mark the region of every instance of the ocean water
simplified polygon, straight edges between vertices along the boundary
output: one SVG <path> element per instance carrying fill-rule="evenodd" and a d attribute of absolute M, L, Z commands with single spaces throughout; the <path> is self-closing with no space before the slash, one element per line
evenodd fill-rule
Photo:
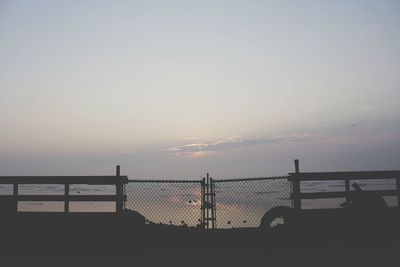
<path fill-rule="evenodd" d="M 344 181 L 310 181 L 308 182 L 301 182 L 301 191 L 305 193 L 308 192 L 336 192 L 345 191 L 345 186 Z M 362 190 L 396 190 L 396 179 L 377 179 L 375 180 L 364 180 L 350 181 L 350 191 L 355 191 L 351 183 L 356 183 L 360 186 Z M 306 209 L 321 208 L 335 208 L 340 207 L 341 203 L 345 202 L 345 198 L 339 198 L 335 199 L 324 199 L 306 200 L 302 200 L 302 208 Z M 386 202 L 389 206 L 397 206 L 397 197 L 393 196 L 385 196 L 384 198 Z"/>
<path fill-rule="evenodd" d="M 64 202 L 58 201 L 46 202 L 20 201 L 18 204 L 18 211 L 23 212 L 45 212 L 49 211 L 52 212 L 60 212 L 64 211 Z M 64 185 L 45 185 L 25 184 L 23 185 L 19 185 L 18 190 L 19 195 L 64 195 Z M 116 208 L 115 202 L 99 202 L 70 202 L 70 212 L 115 212 Z M 69 195 L 112 195 L 116 193 L 115 186 L 105 185 L 71 185 Z M 13 195 L 13 185 L 0 185 L 0 195 Z"/>

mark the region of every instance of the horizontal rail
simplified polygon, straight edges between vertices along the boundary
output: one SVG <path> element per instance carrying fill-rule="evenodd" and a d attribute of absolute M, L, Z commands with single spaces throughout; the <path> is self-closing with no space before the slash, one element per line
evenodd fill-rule
<path fill-rule="evenodd" d="M 10 201 L 36 201 L 40 202 L 53 201 L 76 201 L 89 202 L 91 201 L 95 202 L 102 201 L 126 201 L 127 198 L 126 195 L 69 195 L 67 196 L 63 195 L 0 195 L 0 202 L 5 200 Z"/>
<path fill-rule="evenodd" d="M 123 184 L 127 182 L 128 180 L 127 176 L 0 176 L 0 184 L 77 184 L 100 185 L 108 185 Z"/>
<path fill-rule="evenodd" d="M 129 180 L 126 182 L 131 183 L 200 183 L 203 181 L 201 180 L 143 180 L 138 179 L 134 180 Z"/>
<path fill-rule="evenodd" d="M 298 197 L 301 199 L 316 199 L 335 198 L 344 198 L 348 197 L 352 195 L 357 195 L 361 192 L 353 191 L 348 192 L 342 191 L 339 192 L 322 192 L 304 193 L 296 194 L 292 193 L 291 197 L 294 198 L 294 197 Z M 371 193 L 377 193 L 383 196 L 397 196 L 398 193 L 397 190 L 364 190 L 360 193 L 370 192 Z"/>
<path fill-rule="evenodd" d="M 214 183 L 225 182 L 234 182 L 249 181 L 253 181 L 270 180 L 287 179 L 290 177 L 288 176 L 276 176 L 274 177 L 264 177 L 246 178 L 241 178 L 223 179 L 213 180 Z"/>
<path fill-rule="evenodd" d="M 343 180 L 347 179 L 352 180 L 366 180 L 377 179 L 375 180 L 384 179 L 391 179 L 400 178 L 400 170 L 394 170 L 392 171 L 370 171 L 348 172 L 309 172 L 293 173 L 289 173 L 289 179 L 296 179 L 300 181 L 313 181 L 334 180 Z"/>

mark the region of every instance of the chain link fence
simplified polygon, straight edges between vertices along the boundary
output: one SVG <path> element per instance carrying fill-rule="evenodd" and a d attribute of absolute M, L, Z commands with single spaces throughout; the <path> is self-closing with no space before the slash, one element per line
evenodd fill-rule
<path fill-rule="evenodd" d="M 285 206 L 292 207 L 292 203 L 290 199 L 291 185 L 286 177 L 268 177 L 264 178 L 254 178 L 219 180 L 213 180 L 212 184 L 215 194 L 216 220 L 216 228 L 227 228 L 258 227 L 260 223 L 262 216 L 270 209 L 277 206 Z M 126 187 L 127 200 L 125 204 L 125 208 L 139 212 L 145 217 L 148 224 L 158 224 L 193 227 L 201 225 L 202 221 L 201 211 L 202 203 L 202 180 L 130 180 Z"/>
<path fill-rule="evenodd" d="M 258 227 L 264 214 L 273 207 L 282 206 L 292 207 L 292 202 L 290 198 L 291 188 L 291 184 L 286 177 L 267 177 L 265 178 L 231 179 L 227 180 L 214 180 L 216 199 L 216 208 L 217 228 L 231 228 L 254 227 Z"/>
<path fill-rule="evenodd" d="M 148 224 L 158 224 L 193 227 L 201 223 L 201 182 L 188 180 L 130 180 L 126 187 L 127 200 L 125 204 L 125 209 L 129 209 L 138 212 L 144 216 Z"/>

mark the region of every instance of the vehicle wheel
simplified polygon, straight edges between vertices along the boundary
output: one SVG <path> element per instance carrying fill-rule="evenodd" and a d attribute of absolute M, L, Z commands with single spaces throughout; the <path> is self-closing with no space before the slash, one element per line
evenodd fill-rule
<path fill-rule="evenodd" d="M 293 214 L 294 210 L 292 208 L 285 206 L 277 206 L 267 211 L 264 215 L 261 220 L 260 227 L 261 228 L 267 229 L 280 226 L 287 225 L 290 220 L 290 218 Z"/>

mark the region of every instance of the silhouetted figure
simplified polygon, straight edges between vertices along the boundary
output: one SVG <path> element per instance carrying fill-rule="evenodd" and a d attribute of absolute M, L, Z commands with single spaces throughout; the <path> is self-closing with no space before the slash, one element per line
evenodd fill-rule
<path fill-rule="evenodd" d="M 387 204 L 384 199 L 381 195 L 375 192 L 373 192 L 363 191 L 359 185 L 360 184 L 354 183 L 352 185 L 355 190 L 355 194 L 351 196 L 350 201 L 351 199 L 350 207 L 356 209 L 369 210 L 373 210 L 385 208 L 387 207 Z"/>

